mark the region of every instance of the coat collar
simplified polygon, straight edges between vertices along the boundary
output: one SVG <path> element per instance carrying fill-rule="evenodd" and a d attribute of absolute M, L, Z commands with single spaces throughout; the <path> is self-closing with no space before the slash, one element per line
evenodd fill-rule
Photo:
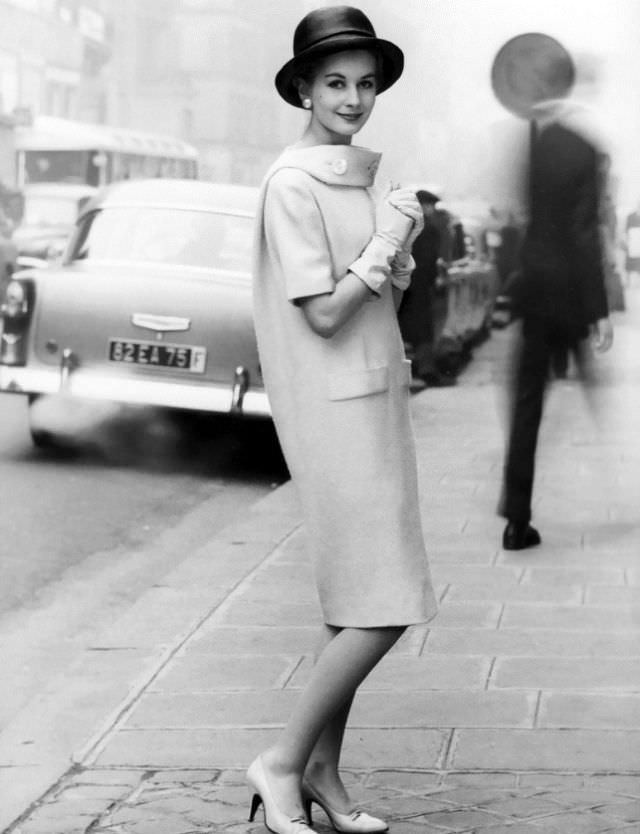
<path fill-rule="evenodd" d="M 539 102 L 532 107 L 532 114 L 541 131 L 552 125 L 557 124 L 579 135 L 599 148 L 606 148 L 604 133 L 599 124 L 596 112 L 583 103 L 573 99 L 563 98 L 559 99 L 550 99 Z"/>
<path fill-rule="evenodd" d="M 273 166 L 272 171 L 282 168 L 296 168 L 301 169 L 322 182 L 333 185 L 368 187 L 373 185 L 380 161 L 381 154 L 361 147 L 349 145 L 319 145 L 310 147 L 293 147 L 287 148 Z"/>

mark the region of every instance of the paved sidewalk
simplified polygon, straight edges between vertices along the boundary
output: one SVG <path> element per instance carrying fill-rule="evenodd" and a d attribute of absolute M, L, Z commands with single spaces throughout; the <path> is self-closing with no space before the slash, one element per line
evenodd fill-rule
<path fill-rule="evenodd" d="M 604 383 L 591 409 L 586 408 L 580 386 L 571 379 L 554 385 L 541 438 L 535 518 L 545 542 L 535 550 L 507 554 L 499 546 L 502 524 L 495 514 L 502 460 L 505 359 L 512 330 L 496 332 L 480 350 L 456 387 L 421 391 L 413 400 L 422 489 L 423 516 L 441 612 L 429 626 L 412 628 L 366 681 L 355 704 L 345 746 L 345 772 L 355 798 L 373 812 L 390 818 L 392 834 L 592 834 L 640 831 L 640 523 L 638 518 L 640 370 L 640 292 L 630 293 L 628 314 L 618 319 L 615 348 L 600 361 Z M 184 560 L 93 648 L 107 659 L 128 656 L 136 662 L 139 675 L 76 749 L 75 764 L 9 831 L 22 834 L 179 834 L 264 831 L 262 820 L 250 826 L 243 768 L 278 731 L 307 676 L 319 617 L 293 491 L 287 484 L 259 503 L 246 521 Z M 330 830 L 318 810 L 317 830 Z"/>

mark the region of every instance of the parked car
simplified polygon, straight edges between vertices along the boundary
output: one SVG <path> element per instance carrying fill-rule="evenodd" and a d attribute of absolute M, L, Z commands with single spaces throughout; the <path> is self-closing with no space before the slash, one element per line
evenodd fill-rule
<path fill-rule="evenodd" d="M 86 202 L 96 194 L 96 188 L 86 185 L 59 183 L 39 183 L 26 186 L 24 190 L 24 201 L 22 219 L 13 234 L 13 239 L 18 249 L 19 265 L 35 265 L 37 260 L 48 261 L 61 257 L 65 249 L 79 214 Z"/>
<path fill-rule="evenodd" d="M 497 269 L 490 255 L 484 223 L 477 218 L 463 217 L 456 221 L 459 225 L 463 240 L 463 249 L 459 258 L 451 263 L 448 269 L 448 277 L 450 285 L 448 315 L 444 328 L 445 333 L 457 339 L 466 351 L 489 335 L 492 325 L 493 310 L 498 289 L 498 274 Z"/>
<path fill-rule="evenodd" d="M 0 296 L 4 291 L 10 280 L 16 267 L 18 252 L 17 248 L 11 236 L 11 231 L 0 228 Z"/>
<path fill-rule="evenodd" d="M 186 180 L 154 180 L 123 181 L 105 188 L 82 208 L 62 263 L 17 272 L 7 287 L 1 309 L 0 364 L 0 391 L 27 395 L 32 406 L 39 396 L 63 393 L 69 397 L 265 417 L 271 415 L 261 376 L 252 319 L 250 268 L 251 241 L 258 189 Z M 32 421 L 32 436 L 37 445 L 50 440 Z"/>
<path fill-rule="evenodd" d="M 431 324 L 432 352 L 436 372 L 441 375 L 441 382 L 432 384 L 446 384 L 455 377 L 469 359 L 473 346 L 487 337 L 490 333 L 498 283 L 497 269 L 491 259 L 486 243 L 485 226 L 481 219 L 471 216 L 461 217 L 440 203 L 436 217 L 441 232 L 439 270 L 432 298 Z"/>

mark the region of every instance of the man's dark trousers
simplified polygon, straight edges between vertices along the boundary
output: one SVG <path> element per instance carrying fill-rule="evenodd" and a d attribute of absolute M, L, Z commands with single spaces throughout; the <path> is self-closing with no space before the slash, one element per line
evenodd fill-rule
<path fill-rule="evenodd" d="M 536 446 L 542 417 L 545 394 L 551 376 L 554 357 L 568 352 L 574 358 L 579 374 L 585 378 L 587 371 L 585 333 L 569 329 L 566 324 L 542 317 L 523 317 L 521 343 L 516 363 L 511 416 L 510 436 L 505 465 L 503 491 L 499 510 L 501 515 L 516 523 L 527 524 L 531 519 L 531 504 L 534 478 Z"/>

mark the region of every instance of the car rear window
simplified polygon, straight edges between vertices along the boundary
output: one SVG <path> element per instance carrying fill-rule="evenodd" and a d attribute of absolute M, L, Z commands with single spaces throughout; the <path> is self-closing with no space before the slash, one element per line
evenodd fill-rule
<path fill-rule="evenodd" d="M 250 267 L 253 220 L 249 217 L 207 211 L 184 209 L 137 207 L 106 207 L 91 213 L 80 222 L 69 251 L 67 262 L 82 260 L 177 265 L 209 269 L 220 269 L 237 272 L 248 272 Z"/>

